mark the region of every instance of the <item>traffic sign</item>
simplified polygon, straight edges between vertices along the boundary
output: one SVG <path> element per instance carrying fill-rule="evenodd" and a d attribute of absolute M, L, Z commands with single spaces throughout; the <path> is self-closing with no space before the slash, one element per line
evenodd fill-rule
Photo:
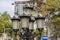
<path fill-rule="evenodd" d="M 42 40 L 48 40 L 48 37 L 46 36 L 42 36 Z"/>

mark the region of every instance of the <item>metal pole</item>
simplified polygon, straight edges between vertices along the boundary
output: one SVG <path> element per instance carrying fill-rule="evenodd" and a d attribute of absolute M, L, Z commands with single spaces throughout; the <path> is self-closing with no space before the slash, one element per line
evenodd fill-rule
<path fill-rule="evenodd" d="M 57 40 L 56 28 L 56 25 L 54 28 L 54 40 Z"/>
<path fill-rule="evenodd" d="M 15 35 L 16 36 L 14 31 L 14 35 L 13 38 L 14 36 L 13 40 L 17 40 L 16 39 Z"/>
<path fill-rule="evenodd" d="M 17 33 L 18 32 L 14 31 L 14 39 L 12 40 L 17 40 Z"/>

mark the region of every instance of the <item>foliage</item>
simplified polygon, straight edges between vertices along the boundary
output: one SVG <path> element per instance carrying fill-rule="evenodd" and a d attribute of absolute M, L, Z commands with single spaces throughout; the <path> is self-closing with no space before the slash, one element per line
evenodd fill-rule
<path fill-rule="evenodd" d="M 37 29 L 33 31 L 32 34 L 34 37 L 36 34 L 37 40 L 40 40 L 42 38 L 40 37 L 46 35 L 46 34 L 45 30 L 42 30 L 42 32 L 38 31 L 40 30 Z M 40 34 L 41 32 L 41 35 Z"/>
<path fill-rule="evenodd" d="M 60 7 L 60 3 L 59 0 L 47 0 L 47 4 L 52 5 L 50 6 L 57 8 L 55 7 Z M 52 2 L 53 2 L 53 3 L 52 4 Z"/>
<path fill-rule="evenodd" d="M 12 27 L 12 22 L 11 24 L 10 15 L 6 12 L 4 12 L 0 14 L 0 32 L 3 32 L 5 27 Z"/>
<path fill-rule="evenodd" d="M 46 0 L 46 5 L 48 5 L 49 7 L 55 7 L 56 8 L 57 6 L 60 7 L 60 0 Z M 41 2 L 42 0 L 29 0 L 33 2 Z M 45 1 L 43 0 L 43 1 Z M 53 2 L 53 3 L 52 2 Z"/>
<path fill-rule="evenodd" d="M 52 32 L 51 32 L 53 35 L 54 31 L 53 29 L 55 28 L 55 32 L 58 33 L 56 34 L 60 36 L 60 32 L 59 34 L 60 28 L 60 13 L 58 9 L 58 11 L 54 9 L 55 10 L 51 9 L 50 12 L 50 17 L 47 19 L 51 18 L 50 19 L 49 21 L 51 21 L 47 23 L 49 24 L 47 24 L 49 28 L 50 28 Z M 51 17 L 51 15 L 52 15 L 52 16 Z"/>
<path fill-rule="evenodd" d="M 2 20 L 6 23 L 4 23 L 5 25 L 5 27 L 11 27 L 11 23 L 10 16 L 7 12 L 5 12 L 2 14 L 1 15 Z"/>
<path fill-rule="evenodd" d="M 46 3 L 44 3 L 43 2 L 41 3 L 41 0 L 40 3 L 38 3 L 38 0 L 35 1 L 35 0 L 32 1 L 33 3 L 34 1 L 37 2 L 38 4 L 40 5 L 36 7 L 40 7 L 40 10 L 42 12 L 43 16 L 45 16 L 49 14 L 51 16 L 52 15 L 52 17 L 51 20 L 49 20 L 51 22 L 48 24 L 50 29 L 52 27 L 52 30 L 54 27 L 53 26 L 55 23 L 57 34 L 60 35 L 58 31 L 59 31 L 60 28 L 60 0 L 46 0 Z M 57 13 L 58 15 L 56 15 L 57 10 L 59 13 Z M 40 4 L 41 3 L 41 5 Z M 50 26 L 52 26 L 50 27 Z M 52 25 L 51 25 L 52 24 Z"/>
<path fill-rule="evenodd" d="M 45 16 L 48 14 L 49 14 L 48 8 L 49 9 L 54 9 L 52 8 L 57 9 L 59 9 L 60 7 L 60 1 L 58 0 L 46 0 L 45 4 L 44 2 L 41 1 L 43 0 L 31 0 L 29 1 L 36 2 L 37 2 L 37 6 L 36 4 L 37 8 L 40 8 L 40 12 L 41 10 L 44 17 Z M 41 2 L 42 2 L 42 3 L 41 4 Z"/>
<path fill-rule="evenodd" d="M 60 31 L 59 33 L 60 29 L 60 14 L 59 16 L 60 12 L 58 15 L 54 15 L 52 18 L 52 22 L 56 27 L 56 29 L 55 29 L 57 33 L 58 37 L 60 37 Z"/>

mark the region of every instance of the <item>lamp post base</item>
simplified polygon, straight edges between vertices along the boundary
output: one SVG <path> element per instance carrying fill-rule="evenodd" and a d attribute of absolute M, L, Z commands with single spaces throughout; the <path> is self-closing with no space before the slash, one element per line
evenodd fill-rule
<path fill-rule="evenodd" d="M 22 28 L 23 32 L 22 30 L 21 35 L 22 40 L 29 40 L 29 29 L 27 28 Z"/>
<path fill-rule="evenodd" d="M 14 35 L 14 39 L 12 40 L 17 40 L 17 31 L 18 33 L 19 29 L 13 29 Z"/>

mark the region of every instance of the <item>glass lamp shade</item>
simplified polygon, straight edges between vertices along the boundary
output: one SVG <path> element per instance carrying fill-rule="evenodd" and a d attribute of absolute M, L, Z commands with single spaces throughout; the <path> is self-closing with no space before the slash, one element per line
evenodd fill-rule
<path fill-rule="evenodd" d="M 37 27 L 39 28 L 43 28 L 45 18 L 43 17 L 37 17 L 36 19 Z"/>
<path fill-rule="evenodd" d="M 18 20 L 14 20 L 13 23 L 13 29 L 19 29 L 19 21 Z"/>
<path fill-rule="evenodd" d="M 35 18 L 34 17 L 30 17 L 29 24 L 29 29 L 34 29 L 34 24 Z"/>
<path fill-rule="evenodd" d="M 34 22 L 30 22 L 29 25 L 29 29 L 34 29 Z"/>
<path fill-rule="evenodd" d="M 13 26 L 13 29 L 18 29 L 19 27 L 20 18 L 19 17 L 15 17 L 18 15 L 14 16 L 12 17 L 14 18 L 11 18 Z"/>
<path fill-rule="evenodd" d="M 25 17 L 23 16 L 22 15 L 21 22 L 22 28 L 28 28 L 29 24 L 29 17 L 28 19 L 26 15 Z"/>
<path fill-rule="evenodd" d="M 43 20 L 40 19 L 36 21 L 37 23 L 37 27 L 39 28 L 43 28 Z"/>

